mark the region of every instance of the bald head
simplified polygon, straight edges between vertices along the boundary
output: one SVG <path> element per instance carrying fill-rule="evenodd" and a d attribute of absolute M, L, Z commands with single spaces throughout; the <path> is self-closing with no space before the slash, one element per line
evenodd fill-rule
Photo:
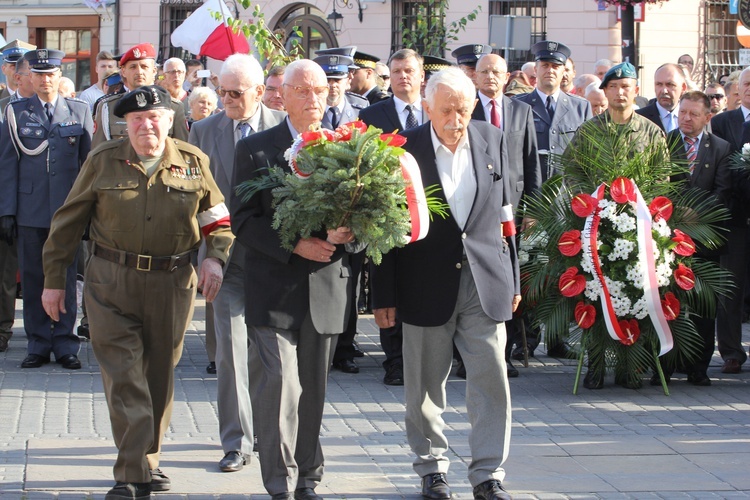
<path fill-rule="evenodd" d="M 681 68 L 677 64 L 671 63 L 660 66 L 657 70 L 654 77 L 654 82 L 657 101 L 661 106 L 667 110 L 672 111 L 676 108 L 682 95 L 687 89 L 687 85 L 685 77 Z"/>
<path fill-rule="evenodd" d="M 492 99 L 501 97 L 508 79 L 507 69 L 507 65 L 504 59 L 498 55 L 494 54 L 485 54 L 477 62 L 475 79 L 478 90 L 483 94 Z"/>

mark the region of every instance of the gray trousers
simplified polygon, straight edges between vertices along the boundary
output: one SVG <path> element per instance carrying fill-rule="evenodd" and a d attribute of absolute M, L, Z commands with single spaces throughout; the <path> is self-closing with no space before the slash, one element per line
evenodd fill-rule
<path fill-rule="evenodd" d="M 457 301 L 454 313 L 446 324 L 436 327 L 422 327 L 403 323 L 403 346 L 407 436 L 411 449 L 417 456 L 412 466 L 420 477 L 433 473 L 447 473 L 450 460 L 444 455 L 448 448 L 448 441 L 444 433 L 445 424 L 441 416 L 446 407 L 446 384 L 452 364 L 454 342 L 461 355 L 467 371 L 466 388 L 466 405 L 471 428 L 469 443 L 472 459 L 468 469 L 470 483 L 474 486 L 491 479 L 503 480 L 505 473 L 502 466 L 509 452 L 511 421 L 511 405 L 505 358 L 506 333 L 504 323 L 499 324 L 484 314 L 469 266 L 465 265 L 462 271 Z"/>
<path fill-rule="evenodd" d="M 255 347 L 249 344 L 248 330 L 245 321 L 245 307 L 244 278 L 241 272 L 234 272 L 231 263 L 223 281 L 222 286 L 213 303 L 213 317 L 216 336 L 217 398 L 220 437 L 224 453 L 239 451 L 245 454 L 251 454 L 253 450 L 253 416 L 250 386 L 259 379 L 260 366 Z"/>
<path fill-rule="evenodd" d="M 303 487 L 315 488 L 323 477 L 324 459 L 319 437 L 322 420 L 328 371 L 331 361 L 331 354 L 337 335 L 321 334 L 315 331 L 309 312 L 299 331 L 253 326 L 248 328 L 252 342 L 256 344 L 262 369 L 258 383 L 253 387 L 252 398 L 253 406 L 259 412 L 256 419 L 261 472 L 264 485 L 270 495 L 293 491 Z"/>
<path fill-rule="evenodd" d="M 15 305 L 16 299 L 18 262 L 16 241 L 13 245 L 9 245 L 4 241 L 0 241 L 0 334 L 9 339 L 12 334 L 12 328 L 15 316 Z"/>

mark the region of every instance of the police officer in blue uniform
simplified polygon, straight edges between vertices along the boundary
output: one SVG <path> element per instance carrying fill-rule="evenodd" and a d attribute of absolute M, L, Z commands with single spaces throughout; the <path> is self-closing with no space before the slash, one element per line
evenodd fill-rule
<path fill-rule="evenodd" d="M 478 61 L 481 57 L 483 55 L 492 53 L 492 47 L 487 45 L 479 44 L 468 44 L 456 48 L 451 54 L 456 60 L 459 67 L 476 85 L 475 76 L 476 66 Z"/>
<path fill-rule="evenodd" d="M 52 216 L 65 200 L 91 147 L 93 123 L 88 105 L 83 101 L 58 96 L 58 86 L 61 75 L 60 65 L 65 53 L 57 50 L 40 49 L 27 52 L 24 56 L 29 62 L 35 96 L 11 102 L 7 107 L 0 134 L 0 210 L 0 238 L 10 243 L 18 238 L 18 252 L 23 292 L 23 319 L 28 342 L 28 354 L 21 364 L 21 368 L 35 368 L 49 362 L 51 352 L 62 367 L 68 369 L 79 369 L 81 365 L 78 359 L 79 339 L 73 332 L 76 315 L 76 262 L 67 269 L 66 310 L 57 322 L 52 322 L 42 307 L 41 298 L 44 281 L 42 265 L 42 248 L 49 234 Z"/>

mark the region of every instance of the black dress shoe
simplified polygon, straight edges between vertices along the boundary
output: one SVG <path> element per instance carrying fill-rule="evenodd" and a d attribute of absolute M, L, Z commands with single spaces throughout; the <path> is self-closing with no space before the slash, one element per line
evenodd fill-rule
<path fill-rule="evenodd" d="M 385 385 L 398 386 L 403 386 L 404 384 L 403 369 L 401 365 L 391 365 L 386 369 L 386 373 L 383 380 Z"/>
<path fill-rule="evenodd" d="M 514 367 L 510 359 L 506 361 L 507 369 L 507 377 L 510 378 L 515 378 L 519 376 L 519 370 Z"/>
<path fill-rule="evenodd" d="M 708 377 L 706 373 L 696 372 L 692 372 L 688 374 L 688 382 L 694 385 L 699 386 L 711 386 L 711 381 L 709 377 Z"/>
<path fill-rule="evenodd" d="M 488 480 L 474 487 L 473 491 L 474 499 L 477 500 L 512 500 L 512 498 L 503 487 L 500 481 L 496 480 Z"/>
<path fill-rule="evenodd" d="M 169 491 L 171 488 L 171 481 L 169 477 L 165 474 L 158 468 L 150 470 L 151 476 L 151 481 L 150 483 L 151 491 L 161 492 L 165 491 Z"/>
<path fill-rule="evenodd" d="M 151 499 L 151 487 L 149 483 L 125 483 L 117 482 L 115 486 L 106 493 L 105 500 L 120 500 L 124 499 L 131 500 L 147 500 Z"/>
<path fill-rule="evenodd" d="M 604 385 L 604 377 L 601 375 L 593 375 L 592 371 L 588 371 L 585 376 L 583 383 L 584 387 L 591 390 L 595 390 L 602 389 Z"/>
<path fill-rule="evenodd" d="M 524 360 L 524 352 L 522 347 L 515 347 L 511 353 L 511 357 L 513 360 L 522 361 Z M 534 357 L 534 350 L 529 350 L 528 355 L 529 358 Z"/>
<path fill-rule="evenodd" d="M 558 344 L 548 347 L 547 354 L 549 357 L 560 358 L 565 358 L 574 357 L 572 349 L 567 345 L 563 342 Z"/>
<path fill-rule="evenodd" d="M 425 499 L 449 499 L 452 497 L 450 488 L 447 482 L 446 474 L 442 473 L 433 473 L 422 477 L 422 497 Z"/>
<path fill-rule="evenodd" d="M 60 364 L 63 367 L 61 368 L 73 370 L 81 369 L 82 366 L 80 361 L 76 355 L 72 354 L 67 354 L 56 360 L 56 362 Z"/>
<path fill-rule="evenodd" d="M 321 497 L 315 493 L 314 489 L 309 487 L 299 488 L 295 490 L 294 495 L 294 500 L 322 500 L 322 497 Z"/>
<path fill-rule="evenodd" d="M 215 362 L 211 361 L 209 364 L 206 368 L 206 372 L 209 374 L 216 374 L 217 370 Z"/>
<path fill-rule="evenodd" d="M 337 369 L 345 373 L 359 373 L 359 368 L 354 360 L 347 359 L 338 360 L 333 362 L 333 368 Z"/>
<path fill-rule="evenodd" d="M 36 368 L 40 367 L 44 364 L 50 363 L 49 357 L 45 357 L 38 355 L 34 354 L 30 354 L 21 362 L 21 368 Z"/>
<path fill-rule="evenodd" d="M 364 357 L 365 353 L 364 352 L 356 341 L 352 341 L 352 346 L 354 354 L 353 355 L 358 358 Z"/>
<path fill-rule="evenodd" d="M 247 462 L 247 456 L 242 453 L 238 451 L 232 451 L 227 453 L 219 462 L 219 467 L 221 471 L 226 472 L 235 472 L 241 470 Z"/>
<path fill-rule="evenodd" d="M 83 325 L 83 324 L 78 326 L 77 331 L 77 335 L 80 337 L 87 338 L 85 339 L 90 339 L 90 333 L 89 326 L 87 325 Z"/>

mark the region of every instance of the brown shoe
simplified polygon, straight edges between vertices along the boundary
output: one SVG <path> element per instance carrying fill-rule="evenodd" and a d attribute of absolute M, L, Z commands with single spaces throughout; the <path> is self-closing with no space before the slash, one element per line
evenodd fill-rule
<path fill-rule="evenodd" d="M 721 372 L 727 374 L 737 374 L 741 372 L 741 366 L 738 360 L 734 359 L 727 359 L 724 363 L 722 369 L 721 367 Z"/>

